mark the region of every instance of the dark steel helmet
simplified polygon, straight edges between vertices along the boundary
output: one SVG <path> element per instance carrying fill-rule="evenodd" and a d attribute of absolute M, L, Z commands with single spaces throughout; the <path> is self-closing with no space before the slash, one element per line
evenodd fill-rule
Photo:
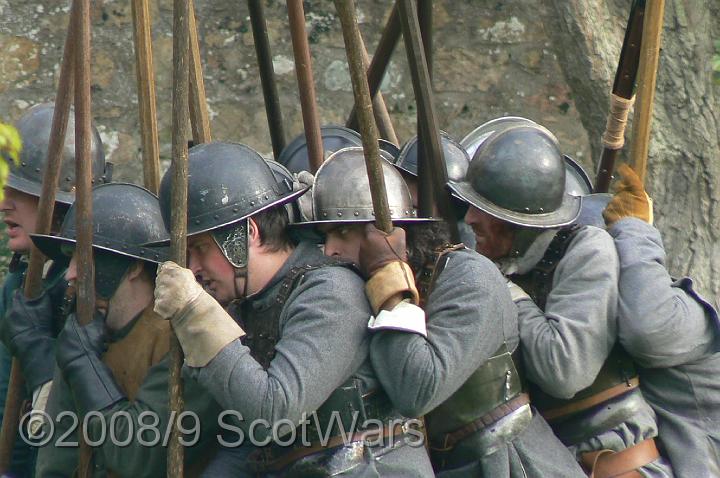
<path fill-rule="evenodd" d="M 166 260 L 168 251 L 164 248 L 148 247 L 147 244 L 166 240 L 168 236 L 164 226 L 157 197 L 149 191 L 137 185 L 119 182 L 100 185 L 92 190 L 93 249 L 111 252 L 124 256 L 156 263 Z M 39 249 L 49 257 L 58 257 L 62 254 L 60 250 L 62 244 L 76 244 L 76 206 L 72 205 L 65 216 L 60 232 L 57 236 L 31 234 L 32 240 Z"/>
<path fill-rule="evenodd" d="M 460 145 L 466 150 L 469 157 L 472 158 L 479 147 L 489 136 L 498 131 L 507 129 L 508 127 L 519 126 L 536 125 L 537 123 L 527 118 L 516 116 L 506 116 L 493 119 L 479 126 L 469 133 L 460 141 Z"/>
<path fill-rule="evenodd" d="M 109 183 L 94 188 L 92 194 L 93 238 L 96 295 L 108 300 L 115 292 L 122 281 L 128 268 L 138 259 L 152 264 L 156 264 L 168 260 L 168 249 L 164 247 L 150 247 L 147 243 L 156 243 L 168 239 L 162 218 L 157 197 L 146 189 L 136 185 L 125 183 Z M 51 258 L 59 258 L 62 254 L 62 245 L 76 245 L 76 209 L 73 204 L 67 212 L 59 236 L 52 236 L 31 234 L 32 240 L 41 251 Z"/>
<path fill-rule="evenodd" d="M 464 201 L 502 220 L 521 226 L 544 228 L 558 227 L 572 223 L 580 212 L 581 198 L 566 193 L 566 172 L 564 159 L 554 135 L 540 125 L 512 127 L 495 133 L 485 140 L 473 158 L 463 181 L 449 181 L 449 188 Z"/>
<path fill-rule="evenodd" d="M 388 153 L 394 160 L 390 162 L 395 162 L 400 154 L 400 148 L 395 144 L 387 140 L 381 138 L 378 140 L 379 148 Z"/>
<path fill-rule="evenodd" d="M 461 181 L 464 177 L 468 167 L 470 159 L 465 149 L 445 132 L 440 132 L 441 142 L 443 148 L 445 163 L 449 180 Z M 394 165 L 400 169 L 400 170 L 413 176 L 417 177 L 419 160 L 418 155 L 419 148 L 418 141 L 418 136 L 413 136 L 402 148 Z"/>
<path fill-rule="evenodd" d="M 11 165 L 7 186 L 39 198 L 41 192 L 43 176 L 46 166 L 54 109 L 54 103 L 38 104 L 30 109 L 17 121 L 16 126 L 22 138 L 23 146 L 20 156 L 20 166 Z M 74 115 L 71 109 L 68 122 L 58 185 L 55 200 L 64 204 L 73 204 L 75 197 L 75 132 Z M 105 158 L 102 145 L 98 131 L 93 126 L 92 131 L 91 151 L 92 159 L 92 183 L 96 185 L 109 181 L 109 170 L 106 175 Z"/>
<path fill-rule="evenodd" d="M 327 158 L 335 152 L 346 147 L 358 146 L 362 146 L 362 141 L 360 136 L 356 131 L 342 126 L 330 125 L 326 125 L 320 127 L 323 144 L 324 157 Z M 311 170 L 310 165 L 306 140 L 304 132 L 291 141 L 283 150 L 277 159 L 278 162 L 294 173 Z"/>
<path fill-rule="evenodd" d="M 494 133 L 516 126 L 528 126 L 537 125 L 537 123 L 529 119 L 516 116 L 509 116 L 505 117 L 501 117 L 488 121 L 475 129 L 463 138 L 460 143 L 466 150 L 471 159 L 481 144 Z M 566 189 L 569 194 L 580 196 L 591 193 L 593 188 L 590 178 L 583 168 L 573 159 L 566 155 L 564 157 L 566 164 Z"/>
<path fill-rule="evenodd" d="M 326 160 L 316 173 L 312 190 L 313 220 L 299 223 L 303 225 L 331 223 L 363 223 L 375 221 L 369 183 L 362 147 L 352 147 L 339 150 Z M 392 165 L 390 155 L 381 150 L 380 154 L 385 161 L 381 161 L 392 221 L 403 222 L 426 221 L 426 219 L 419 219 L 413 207 L 410 192 L 401 175 Z"/>
<path fill-rule="evenodd" d="M 296 191 L 289 190 L 286 184 L 278 183 L 266 161 L 253 149 L 245 145 L 236 143 L 214 142 L 195 146 L 190 149 L 188 163 L 188 207 L 187 216 L 189 236 L 220 228 L 240 221 L 269 208 L 287 203 L 304 193 L 307 187 Z M 160 205 L 166 228 L 170 230 L 171 218 L 171 170 L 162 177 L 160 188 Z"/>
<path fill-rule="evenodd" d="M 593 185 L 589 176 L 579 163 L 567 155 L 564 155 L 564 158 L 566 166 L 566 193 L 576 196 L 584 196 L 592 193 L 593 189 Z"/>

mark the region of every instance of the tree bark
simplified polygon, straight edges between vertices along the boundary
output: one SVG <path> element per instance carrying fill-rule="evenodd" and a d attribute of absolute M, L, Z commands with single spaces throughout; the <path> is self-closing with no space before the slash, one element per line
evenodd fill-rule
<path fill-rule="evenodd" d="M 718 206 L 720 195 L 720 86 L 713 84 L 711 59 L 714 51 L 713 41 L 720 37 L 720 4 L 715 0 L 673 0 L 666 4 L 649 154 L 646 187 L 654 201 L 656 225 L 662 233 L 668 256 L 668 269 L 676 276 L 691 275 L 703 293 L 714 298 L 720 290 L 720 245 L 718 241 L 720 221 Z M 608 109 L 611 86 L 629 10 L 629 3 L 615 0 L 553 0 L 546 3 L 545 26 L 573 95 L 583 123 L 591 138 L 593 158 L 597 163 L 602 148 L 600 137 L 603 131 Z M 626 133 L 632 135 L 631 125 Z M 629 150 L 626 142 L 625 156 Z"/>

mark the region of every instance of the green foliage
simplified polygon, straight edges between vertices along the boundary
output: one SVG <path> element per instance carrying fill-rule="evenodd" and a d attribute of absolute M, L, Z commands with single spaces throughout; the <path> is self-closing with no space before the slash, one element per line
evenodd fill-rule
<path fill-rule="evenodd" d="M 6 124 L 0 122 L 0 154 L 4 160 L 0 160 L 0 200 L 3 196 L 3 188 L 9 173 L 9 165 L 6 161 L 11 161 L 19 165 L 19 155 L 22 148 L 22 143 L 18 132 L 13 126 Z"/>

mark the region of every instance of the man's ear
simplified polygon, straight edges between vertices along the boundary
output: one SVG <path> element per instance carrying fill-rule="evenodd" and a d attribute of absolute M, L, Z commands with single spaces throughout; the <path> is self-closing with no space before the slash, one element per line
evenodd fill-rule
<path fill-rule="evenodd" d="M 127 280 L 133 280 L 141 276 L 144 270 L 144 265 L 143 261 L 137 260 L 131 264 L 126 273 Z"/>
<path fill-rule="evenodd" d="M 259 230 L 257 224 L 253 218 L 248 218 L 247 222 L 248 232 L 248 246 L 252 245 L 257 247 L 261 245 L 261 240 Z"/>

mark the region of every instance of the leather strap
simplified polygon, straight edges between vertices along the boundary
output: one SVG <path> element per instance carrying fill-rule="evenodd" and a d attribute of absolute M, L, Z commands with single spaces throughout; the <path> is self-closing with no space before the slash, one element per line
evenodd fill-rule
<path fill-rule="evenodd" d="M 610 450 L 605 450 L 583 453 L 581 456 L 581 463 L 586 472 L 588 472 L 590 478 L 642 478 L 643 476 L 638 469 L 649 464 L 658 459 L 660 455 L 655 443 L 654 439 L 651 438 L 618 452 L 614 452 Z"/>
<path fill-rule="evenodd" d="M 542 416 L 549 422 L 565 417 L 572 414 L 586 410 L 623 394 L 638 387 L 639 381 L 638 377 L 634 377 L 625 382 L 621 383 L 596 394 L 581 400 L 576 401 L 562 407 L 551 409 L 541 411 Z"/>
<path fill-rule="evenodd" d="M 383 425 L 381 432 L 376 429 L 364 430 L 353 434 L 348 437 L 343 435 L 337 435 L 329 438 L 325 444 L 317 442 L 309 446 L 290 448 L 286 452 L 278 454 L 278 447 L 267 446 L 252 452 L 249 458 L 249 462 L 256 472 L 279 472 L 289 465 L 307 456 L 326 450 L 365 440 L 374 441 L 401 436 L 406 432 L 406 424 L 394 423 L 392 427 Z"/>
<path fill-rule="evenodd" d="M 434 451 L 439 452 L 446 452 L 452 450 L 458 443 L 472 434 L 484 429 L 523 406 L 530 403 L 529 396 L 525 393 L 521 393 L 516 397 L 500 405 L 484 415 L 456 430 L 452 432 L 445 434 L 442 442 L 435 442 L 430 444 L 430 448 Z"/>

